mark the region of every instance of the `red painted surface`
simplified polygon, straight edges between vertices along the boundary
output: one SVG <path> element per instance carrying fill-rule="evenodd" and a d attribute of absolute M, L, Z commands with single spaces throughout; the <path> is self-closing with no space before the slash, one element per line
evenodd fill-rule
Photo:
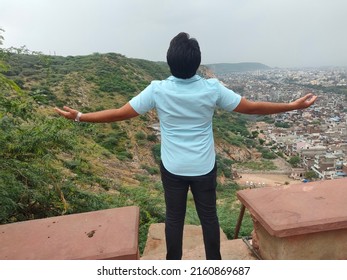
<path fill-rule="evenodd" d="M 139 218 L 139 211 L 138 207 L 124 207 L 77 214 L 28 221 L 2 225 L 0 227 L 0 259 L 21 260 L 33 259 L 40 260 L 46 260 L 99 259 L 138 259 L 138 240 Z"/>
<path fill-rule="evenodd" d="M 270 235 L 278 237 L 283 237 L 334 230 L 347 229 L 347 179 L 338 179 L 332 180 L 320 181 L 295 185 L 276 187 L 267 187 L 263 188 L 242 190 L 237 193 L 238 198 L 246 207 L 261 225 L 267 230 Z"/>

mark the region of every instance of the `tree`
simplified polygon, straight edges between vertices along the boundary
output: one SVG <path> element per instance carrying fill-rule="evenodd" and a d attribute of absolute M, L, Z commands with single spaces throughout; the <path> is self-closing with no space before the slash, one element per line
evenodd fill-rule
<path fill-rule="evenodd" d="M 290 128 L 290 127 L 289 123 L 283 122 L 275 122 L 275 126 L 277 127 L 284 128 Z"/>
<path fill-rule="evenodd" d="M 263 145 L 265 142 L 265 140 L 261 138 L 258 139 L 260 145 Z"/>
<path fill-rule="evenodd" d="M 299 156 L 294 156 L 289 159 L 289 163 L 294 167 L 297 167 L 300 163 L 301 161 Z"/>
<path fill-rule="evenodd" d="M 305 174 L 305 178 L 311 180 L 311 179 L 315 179 L 319 177 L 318 176 L 314 171 L 310 170 L 311 171 L 307 171 Z"/>
<path fill-rule="evenodd" d="M 2 61 L 4 57 L 4 52 L 2 48 L 1 47 L 3 44 L 3 42 L 4 38 L 2 34 L 5 31 L 1 28 L 0 27 L 0 71 L 3 70 L 4 70 L 4 66 Z"/>
<path fill-rule="evenodd" d="M 1 27 L 0 30 L 0 47 L 3 43 L 4 38 L 3 35 L 1 33 L 5 32 L 4 31 Z"/>
<path fill-rule="evenodd" d="M 258 137 L 259 133 L 258 131 L 252 131 L 251 134 L 252 134 L 252 138 L 254 138 Z"/>

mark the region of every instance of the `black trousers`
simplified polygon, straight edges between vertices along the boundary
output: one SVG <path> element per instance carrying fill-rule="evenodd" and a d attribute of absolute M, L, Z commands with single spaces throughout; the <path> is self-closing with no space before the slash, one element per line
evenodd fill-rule
<path fill-rule="evenodd" d="M 166 170 L 161 162 L 161 176 L 165 194 L 166 212 L 165 230 L 167 251 L 166 259 L 171 260 L 178 260 L 182 258 L 182 248 L 183 232 L 186 209 L 187 197 L 189 186 L 193 195 L 196 208 L 199 217 L 203 232 L 203 238 L 205 247 L 206 259 L 217 260 L 221 260 L 220 249 L 220 230 L 216 206 L 216 186 L 217 168 L 216 164 L 210 173 L 200 176 L 181 176 L 173 174 Z"/>

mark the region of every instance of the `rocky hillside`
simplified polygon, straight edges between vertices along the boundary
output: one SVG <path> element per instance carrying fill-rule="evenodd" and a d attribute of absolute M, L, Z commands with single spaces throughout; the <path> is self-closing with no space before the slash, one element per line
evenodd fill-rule
<path fill-rule="evenodd" d="M 13 80 L 21 89 L 24 98 L 32 103 L 34 109 L 31 113 L 43 116 L 52 120 L 57 117 L 52 110 L 54 106 L 70 106 L 84 112 L 120 106 L 129 100 L 147 86 L 151 80 L 166 78 L 170 74 L 166 63 L 158 63 L 137 59 L 130 59 L 114 53 L 96 54 L 86 56 L 66 57 L 20 54 L 11 54 L 7 60 L 10 69 L 4 73 L 7 78 Z M 84 130 L 88 127 L 90 133 L 84 137 L 85 145 L 93 145 L 94 149 L 99 149 L 100 155 L 94 154 L 89 160 L 93 163 L 91 168 L 99 166 L 108 179 L 112 179 L 116 185 L 128 184 L 133 185 L 138 185 L 137 174 L 157 173 L 156 155 L 159 143 L 158 132 L 152 127 L 158 122 L 155 112 L 151 112 L 139 118 L 119 123 L 100 125 L 73 124 L 74 128 L 82 126 Z M 238 116 L 217 111 L 215 123 L 217 150 L 222 158 L 240 161 L 250 158 L 251 153 L 244 143 L 248 133 L 245 127 L 245 121 Z M 215 75 L 206 67 L 202 66 L 199 70 L 200 74 L 210 78 Z M 70 155 L 72 161 L 76 155 Z M 97 170 L 92 171 L 97 174 Z"/>

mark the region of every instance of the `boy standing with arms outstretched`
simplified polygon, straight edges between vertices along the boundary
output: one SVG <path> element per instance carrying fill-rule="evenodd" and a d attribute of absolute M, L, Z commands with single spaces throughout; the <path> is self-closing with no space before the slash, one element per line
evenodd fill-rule
<path fill-rule="evenodd" d="M 307 108 L 315 102 L 316 96 L 310 94 L 289 103 L 255 102 L 249 101 L 225 87 L 216 79 L 205 79 L 195 74 L 201 62 L 201 54 L 198 42 L 187 34 L 182 32 L 172 39 L 167 54 L 167 60 L 172 76 L 162 81 L 154 81 L 144 90 L 119 109 L 112 109 L 88 113 L 82 113 L 68 107 L 63 110 L 55 108 L 58 113 L 66 118 L 78 121 L 99 123 L 126 120 L 156 109 L 160 123 L 161 135 L 161 177 L 165 194 L 166 212 L 165 228 L 167 251 L 166 259 L 181 259 L 184 222 L 186 210 L 187 193 L 190 188 L 193 195 L 197 211 L 202 227 L 206 258 L 216 260 L 221 259 L 220 250 L 220 230 L 216 207 L 216 186 L 217 170 L 213 137 L 212 120 L 216 107 L 232 112 L 233 111 L 246 114 L 274 114 L 294 110 Z"/>

